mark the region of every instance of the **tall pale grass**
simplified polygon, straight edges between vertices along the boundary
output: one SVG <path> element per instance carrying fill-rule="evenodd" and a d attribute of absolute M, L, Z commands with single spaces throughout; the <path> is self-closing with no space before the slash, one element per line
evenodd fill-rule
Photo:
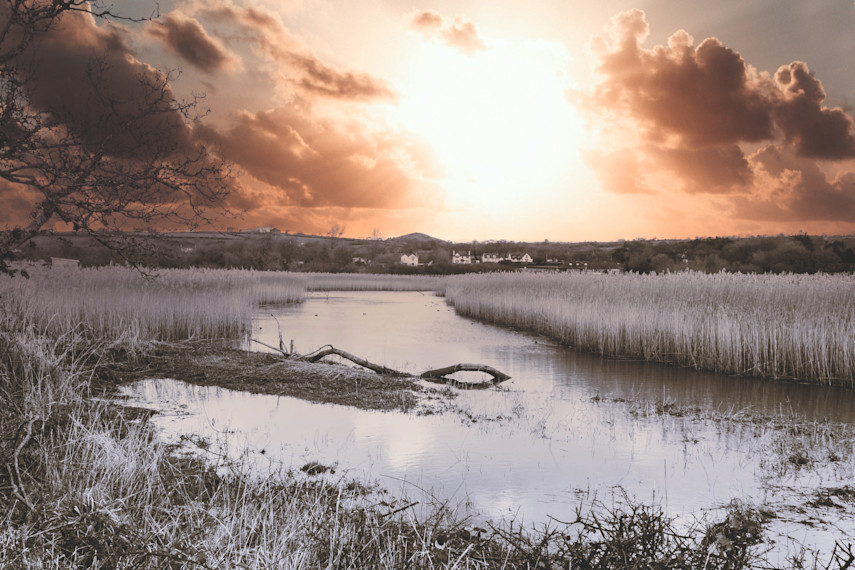
<path fill-rule="evenodd" d="M 47 333 L 73 330 L 82 327 L 96 335 L 114 339 L 150 339 L 171 340 L 189 338 L 233 337 L 249 328 L 253 305 L 267 302 L 293 302 L 301 300 L 305 290 L 305 280 L 295 274 L 229 270 L 189 269 L 159 270 L 149 278 L 132 269 L 121 267 L 104 267 L 84 269 L 41 269 L 30 272 L 30 278 L 0 276 L 0 310 Z"/>
<path fill-rule="evenodd" d="M 132 568 L 149 569 L 172 568 L 434 568 L 418 561 L 430 555 L 432 538 L 428 532 L 420 541 L 418 530 L 403 538 L 411 525 L 403 520 L 409 513 L 388 517 L 377 506 L 379 498 L 361 485 L 344 480 L 328 482 L 298 477 L 283 469 L 264 478 L 251 476 L 239 461 L 210 465 L 199 459 L 177 457 L 149 423 L 127 419 L 106 403 L 87 403 L 78 398 L 75 406 L 63 408 L 63 414 L 24 416 L 34 418 L 34 427 L 20 458 L 19 494 L 32 504 L 29 509 L 0 495 L 0 503 L 8 509 L 0 521 L 0 568 Z"/>
<path fill-rule="evenodd" d="M 810 382 L 855 384 L 855 278 L 850 275 L 784 275 L 706 274 L 691 272 L 657 275 L 577 273 L 557 274 L 513 273 L 457 276 L 446 281 L 445 296 L 461 315 L 541 333 L 578 349 L 613 356 L 666 362 L 724 373 L 805 380 Z"/>
<path fill-rule="evenodd" d="M 307 283 L 307 289 L 313 291 L 429 291 L 433 291 L 440 287 L 446 277 L 442 276 L 408 275 L 375 274 L 340 273 L 336 274 L 330 273 L 304 273 Z"/>

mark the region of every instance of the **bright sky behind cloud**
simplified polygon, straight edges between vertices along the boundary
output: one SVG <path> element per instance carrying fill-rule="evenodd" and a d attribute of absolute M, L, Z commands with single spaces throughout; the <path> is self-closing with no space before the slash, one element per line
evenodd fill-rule
<path fill-rule="evenodd" d="M 222 226 L 273 226 L 293 232 L 324 233 L 334 225 L 346 226 L 346 236 L 395 235 L 417 231 L 452 240 L 596 240 L 791 233 L 853 233 L 855 229 L 855 141 L 850 103 L 855 100 L 855 4 L 828 0 L 727 0 L 713 4 L 680 0 L 589 2 L 560 0 L 352 1 L 199 0 L 160 3 L 160 18 L 144 24 L 122 24 L 118 31 L 128 56 L 161 69 L 183 70 L 173 87 L 181 97 L 204 91 L 209 111 L 196 133 L 218 149 L 240 169 L 240 188 L 231 206 L 246 211 L 242 220 L 223 221 Z M 154 9 L 143 2 L 117 2 L 116 12 L 149 14 Z M 86 23 L 94 38 L 106 25 Z"/>

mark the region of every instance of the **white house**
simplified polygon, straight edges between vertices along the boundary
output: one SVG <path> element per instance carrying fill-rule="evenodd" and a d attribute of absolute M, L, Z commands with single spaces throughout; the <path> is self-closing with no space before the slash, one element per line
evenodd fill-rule
<path fill-rule="evenodd" d="M 401 254 L 401 264 L 412 266 L 418 266 L 419 262 L 418 259 L 418 255 L 414 253 L 409 254 Z"/>
<path fill-rule="evenodd" d="M 528 253 L 521 254 L 511 254 L 506 258 L 510 261 L 514 263 L 532 263 L 533 261 Z"/>
<path fill-rule="evenodd" d="M 467 251 L 465 255 L 461 252 L 453 251 L 452 256 L 452 264 L 472 264 L 472 258 L 471 251 Z"/>
<path fill-rule="evenodd" d="M 497 253 L 484 253 L 481 257 L 481 263 L 498 263 L 502 261 L 503 257 Z"/>

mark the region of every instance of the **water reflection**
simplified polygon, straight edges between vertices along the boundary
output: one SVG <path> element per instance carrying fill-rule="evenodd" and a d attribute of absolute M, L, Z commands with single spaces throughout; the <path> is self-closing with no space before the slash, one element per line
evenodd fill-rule
<path fill-rule="evenodd" d="M 527 392 L 549 392 L 553 397 L 568 400 L 599 396 L 637 401 L 671 401 L 679 405 L 722 411 L 752 410 L 765 414 L 791 412 L 811 420 L 855 421 L 855 399 L 850 389 L 718 375 L 652 363 L 605 359 L 596 355 L 577 353 L 539 337 L 479 323 L 458 316 L 442 299 L 426 293 L 397 292 L 334 292 L 310 294 L 306 303 L 298 305 L 263 307 L 253 318 L 253 337 L 271 345 L 278 345 L 280 331 L 286 343 L 294 339 L 298 350 L 304 354 L 326 343 L 390 367 L 416 372 L 460 362 L 477 362 L 493 366 L 516 378 L 511 385 Z M 247 341 L 244 346 L 255 350 L 268 350 L 261 345 Z"/>
<path fill-rule="evenodd" d="M 354 476 L 408 481 L 411 495 L 421 489 L 454 505 L 469 502 L 488 519 L 516 515 L 523 521 L 548 521 L 548 516 L 569 517 L 578 504 L 577 493 L 606 493 L 618 485 L 647 500 L 668 500 L 675 510 L 688 512 L 758 488 L 751 473 L 757 462 L 747 457 L 742 434 L 717 434 L 711 426 L 672 418 L 664 427 L 661 418 L 627 422 L 625 411 L 616 403 L 580 407 L 570 415 L 561 406 L 542 401 L 525 413 L 475 421 L 451 415 L 420 416 L 359 410 L 342 406 L 313 404 L 290 398 L 250 394 L 213 387 L 200 387 L 173 380 L 151 380 L 133 385 L 132 401 L 152 405 L 168 412 L 154 417 L 170 434 L 197 434 L 214 446 L 226 446 L 230 454 L 265 467 L 273 456 L 296 469 L 309 460 L 338 465 Z M 517 401 L 518 393 L 464 393 L 469 409 L 505 408 Z M 495 400 L 481 407 L 483 399 Z"/>
<path fill-rule="evenodd" d="M 770 501 L 769 478 L 773 476 L 780 491 L 846 482 L 852 475 L 851 462 L 838 463 L 836 471 L 791 470 L 777 475 L 769 467 L 774 461 L 774 435 L 761 426 L 719 423 L 695 418 L 629 412 L 648 403 L 666 401 L 707 410 L 752 410 L 766 414 L 788 409 L 809 419 L 848 421 L 855 417 L 852 393 L 848 390 L 729 377 L 645 363 L 608 360 L 592 355 L 578 354 L 537 337 L 480 324 L 459 317 L 438 298 L 417 293 L 365 293 L 314 294 L 302 306 L 264 307 L 253 320 L 255 338 L 276 346 L 280 329 L 286 344 L 293 338 L 302 353 L 328 343 L 378 363 L 414 372 L 460 362 L 476 362 L 493 366 L 514 377 L 499 390 L 461 392 L 456 403 L 463 413 L 425 416 L 365 411 L 341 406 L 312 404 L 290 398 L 254 395 L 166 380 L 141 382 L 133 387 L 133 401 L 171 411 L 156 417 L 169 434 L 196 433 L 263 468 L 277 460 L 296 469 L 309 460 L 336 465 L 354 476 L 380 480 L 384 486 L 418 496 L 433 496 L 489 519 L 513 518 L 532 523 L 571 518 L 578 504 L 597 498 L 606 500 L 618 486 L 642 501 L 659 503 L 674 515 L 690 515 L 740 497 Z"/>

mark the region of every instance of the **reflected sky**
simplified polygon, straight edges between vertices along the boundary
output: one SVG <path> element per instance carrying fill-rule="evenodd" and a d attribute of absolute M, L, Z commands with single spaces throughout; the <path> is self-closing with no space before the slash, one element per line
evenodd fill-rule
<path fill-rule="evenodd" d="M 535 336 L 480 324 L 457 316 L 440 298 L 418 293 L 315 293 L 303 305 L 260 308 L 253 321 L 254 337 L 276 346 L 280 329 L 286 344 L 293 338 L 300 353 L 329 344 L 381 364 L 413 372 L 467 361 L 494 366 L 514 377 L 498 390 L 461 391 L 455 403 L 462 413 L 423 415 L 358 410 L 343 406 L 314 404 L 291 398 L 250 394 L 218 388 L 193 386 L 172 380 L 150 380 L 127 388 L 133 402 L 165 411 L 152 419 L 172 435 L 196 433 L 217 445 L 226 445 L 232 457 L 242 456 L 261 471 L 278 462 L 295 469 L 310 461 L 337 465 L 338 473 L 379 481 L 382 486 L 424 502 L 432 496 L 479 518 L 534 523 L 572 519 L 578 505 L 597 499 L 609 504 L 616 493 L 661 505 L 667 512 L 688 517 L 738 498 L 766 501 L 775 500 L 768 481 L 781 492 L 847 483 L 853 475 L 851 461 L 842 461 L 832 470 L 773 473 L 775 435 L 761 426 L 718 423 L 708 419 L 632 412 L 662 400 L 706 410 L 798 413 L 811 420 L 849 421 L 854 415 L 851 391 L 723 376 L 653 364 L 610 360 L 574 352 Z"/>
<path fill-rule="evenodd" d="M 811 420 L 855 421 L 855 399 L 850 389 L 711 374 L 653 363 L 607 359 L 594 355 L 574 352 L 541 337 L 484 324 L 460 317 L 443 300 L 428 293 L 400 292 L 331 292 L 310 294 L 304 304 L 261 307 L 253 317 L 253 337 L 273 346 L 278 345 L 280 331 L 287 346 L 293 339 L 298 352 L 305 354 L 327 343 L 377 363 L 410 372 L 417 372 L 461 362 L 474 362 L 496 367 L 514 378 L 508 386 L 530 393 L 549 393 L 553 398 L 571 400 L 597 396 L 642 401 L 670 401 L 681 406 L 693 406 L 720 411 L 751 410 L 762 414 L 793 413 Z M 254 350 L 269 350 L 259 344 L 246 341 L 245 347 Z"/>

